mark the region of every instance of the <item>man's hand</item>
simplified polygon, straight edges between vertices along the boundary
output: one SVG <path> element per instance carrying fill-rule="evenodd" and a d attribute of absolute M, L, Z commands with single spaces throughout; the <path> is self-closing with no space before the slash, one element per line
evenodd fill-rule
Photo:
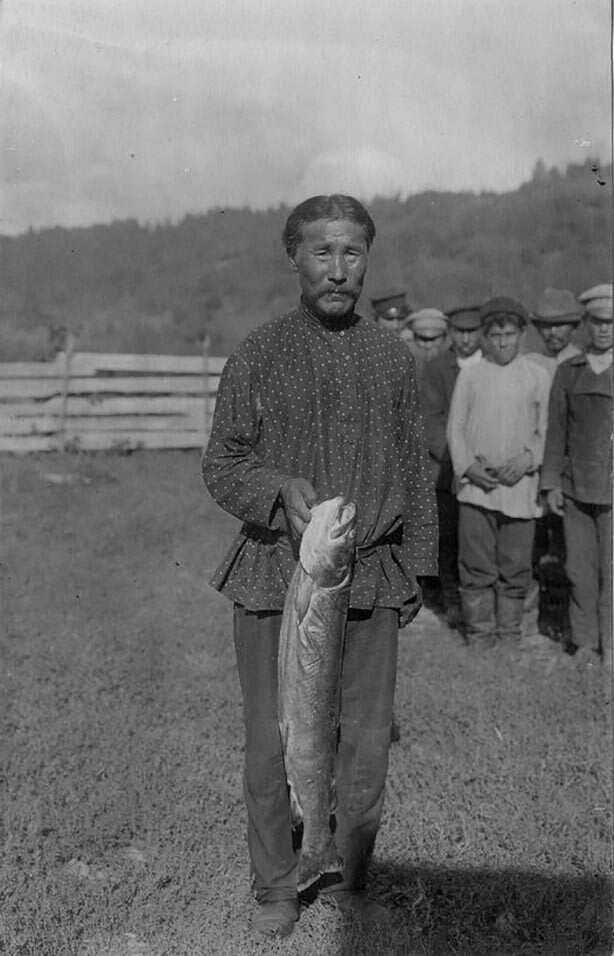
<path fill-rule="evenodd" d="M 403 628 L 413 621 L 422 606 L 422 589 L 418 586 L 416 594 L 399 609 L 399 628 Z"/>
<path fill-rule="evenodd" d="M 498 476 L 500 483 L 509 486 L 513 486 L 529 471 L 533 469 L 533 455 L 528 449 L 521 453 L 508 459 L 506 463 L 499 469 Z"/>
<path fill-rule="evenodd" d="M 549 511 L 557 515 L 562 517 L 564 513 L 564 497 L 561 488 L 555 488 L 548 491 L 546 495 L 546 504 Z"/>
<path fill-rule="evenodd" d="M 317 503 L 317 494 L 308 480 L 301 478 L 292 478 L 286 480 L 282 485 L 280 491 L 281 500 L 289 529 L 295 535 L 300 538 L 311 518 L 310 508 Z"/>
<path fill-rule="evenodd" d="M 486 492 L 493 490 L 498 485 L 498 480 L 493 474 L 487 462 L 480 458 L 476 458 L 466 471 L 463 477 L 467 478 L 471 483 L 476 485 Z"/>

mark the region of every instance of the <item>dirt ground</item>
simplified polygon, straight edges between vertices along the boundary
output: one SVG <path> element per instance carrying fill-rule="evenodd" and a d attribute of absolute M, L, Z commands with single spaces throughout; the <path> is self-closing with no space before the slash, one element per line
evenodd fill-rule
<path fill-rule="evenodd" d="M 556 644 L 538 641 L 519 650 L 471 651 L 427 608 L 401 637 L 396 709 L 402 738 L 392 749 L 386 807 L 371 876 L 371 887 L 391 906 L 391 924 L 374 938 L 345 923 L 318 900 L 304 910 L 293 936 L 279 944 L 252 940 L 245 924 L 251 908 L 241 784 L 243 734 L 240 696 L 233 656 L 230 607 L 206 582 L 239 525 L 212 504 L 200 479 L 199 458 L 195 452 L 143 452 L 126 455 L 1 457 L 0 638 L 1 801 L 0 954 L 6 956 L 173 956 L 287 953 L 291 956 L 542 954 L 570 956 L 611 953 L 612 800 L 611 689 L 597 668 L 579 668 Z"/>

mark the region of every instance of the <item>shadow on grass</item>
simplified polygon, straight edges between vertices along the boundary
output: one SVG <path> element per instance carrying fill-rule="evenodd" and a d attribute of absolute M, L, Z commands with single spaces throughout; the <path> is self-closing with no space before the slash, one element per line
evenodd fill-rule
<path fill-rule="evenodd" d="M 495 956 L 506 954 L 541 956 L 610 956 L 612 952 L 612 883 L 606 877 L 586 875 L 550 875 L 518 870 L 496 871 L 377 865 L 373 869 L 371 884 L 374 893 L 389 906 L 392 916 L 390 928 L 378 931 L 377 949 L 372 934 L 356 934 L 355 927 L 347 927 L 337 956 L 365 956 L 374 952 L 408 956 Z"/>

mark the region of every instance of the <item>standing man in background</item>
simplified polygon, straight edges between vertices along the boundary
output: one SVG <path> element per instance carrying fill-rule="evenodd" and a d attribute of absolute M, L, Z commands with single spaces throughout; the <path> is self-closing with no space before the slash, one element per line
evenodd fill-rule
<path fill-rule="evenodd" d="M 407 301 L 407 291 L 399 288 L 379 293 L 371 297 L 371 302 L 373 313 L 373 318 L 380 327 L 399 334 L 410 311 Z"/>
<path fill-rule="evenodd" d="M 448 333 L 448 320 L 445 314 L 437 308 L 422 308 L 410 314 L 407 320 L 407 328 L 411 330 L 412 336 L 411 340 L 408 344 L 416 362 L 416 367 L 419 381 L 422 380 L 426 364 L 435 359 L 438 354 L 447 349 L 449 344 Z"/>
<path fill-rule="evenodd" d="M 579 297 L 584 307 L 588 344 L 586 351 L 571 358 L 556 370 L 550 398 L 547 438 L 540 487 L 545 492 L 549 511 L 562 518 L 567 553 L 566 568 L 571 585 L 570 616 L 572 640 L 579 649 L 575 658 L 582 664 L 591 664 L 601 660 L 610 670 L 612 655 L 612 357 L 613 331 L 612 284 L 602 284 L 588 290 Z"/>
<path fill-rule="evenodd" d="M 570 639 L 568 618 L 569 584 L 565 571 L 565 546 L 562 517 L 547 509 L 537 520 L 533 556 L 534 586 L 538 594 L 538 631 L 568 644 Z M 541 297 L 531 318 L 533 324 L 544 344 L 544 352 L 530 352 L 526 355 L 546 370 L 552 383 L 557 369 L 562 363 L 579 354 L 581 350 L 570 341 L 581 320 L 582 312 L 580 305 L 571 291 L 547 288 Z"/>
<path fill-rule="evenodd" d="M 459 628 L 462 622 L 458 572 L 458 505 L 454 485 L 454 474 L 446 434 L 450 405 L 455 384 L 460 369 L 477 361 L 482 357 L 480 305 L 460 306 L 447 312 L 448 328 L 451 346 L 425 365 L 423 372 L 421 398 L 427 433 L 427 440 L 435 481 L 439 526 L 439 576 L 448 627 Z"/>
<path fill-rule="evenodd" d="M 417 576 L 436 573 L 436 511 L 413 359 L 394 337 L 353 311 L 362 289 L 375 226 L 367 210 L 351 196 L 315 196 L 296 207 L 287 219 L 282 240 L 301 289 L 300 303 L 288 313 L 254 330 L 228 359 L 221 378 L 210 440 L 203 461 L 203 477 L 216 503 L 245 522 L 211 583 L 234 603 L 234 638 L 243 700 L 246 739 L 244 785 L 252 882 L 257 905 L 250 926 L 258 934 L 286 936 L 299 916 L 296 880 L 297 862 L 277 711 L 277 658 L 282 611 L 299 544 L 315 503 L 341 494 L 357 507 L 356 556 L 342 664 L 340 720 L 336 775 L 338 800 L 335 839 L 344 863 L 344 880 L 327 889 L 327 896 L 350 918 L 378 922 L 386 918 L 386 909 L 365 895 L 366 872 L 380 822 L 388 762 L 399 630 L 412 620 L 421 604 Z"/>

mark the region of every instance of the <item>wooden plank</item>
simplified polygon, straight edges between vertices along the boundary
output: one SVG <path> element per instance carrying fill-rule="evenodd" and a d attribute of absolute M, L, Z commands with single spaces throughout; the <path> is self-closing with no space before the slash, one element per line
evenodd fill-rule
<path fill-rule="evenodd" d="M 94 375 L 98 372 L 132 372 L 152 374 L 202 374 L 204 370 L 204 358 L 200 356 L 184 356 L 113 354 L 75 353 L 72 358 L 72 371 L 80 376 Z M 65 364 L 64 354 L 52 362 L 0 362 L 0 379 L 9 378 L 57 378 L 63 375 Z M 227 360 L 227 357 L 208 356 L 207 360 L 210 374 L 219 376 Z"/>
<path fill-rule="evenodd" d="M 127 432 L 120 435 L 102 432 L 83 435 L 73 442 L 67 435 L 68 450 L 101 451 L 137 449 L 179 449 L 202 448 L 206 442 L 200 432 L 173 432 Z M 54 451 L 58 450 L 58 437 L 51 435 L 28 435 L 26 436 L 0 436 L 0 453 L 26 454 L 35 452 Z"/>
<path fill-rule="evenodd" d="M 127 415 L 123 416 L 108 416 L 96 418 L 86 417 L 66 418 L 64 431 L 72 437 L 99 431 L 113 431 L 118 433 L 126 431 L 169 431 L 175 429 L 179 431 L 195 431 L 204 432 L 204 412 L 201 408 L 200 414 L 191 416 L 172 415 L 158 416 Z M 61 434 L 61 421 L 60 417 L 18 418 L 0 416 L 0 435 Z"/>
<path fill-rule="evenodd" d="M 69 447 L 74 443 L 75 448 L 86 450 L 110 450 L 114 448 L 143 448 L 147 449 L 176 448 L 198 448 L 204 445 L 202 432 L 192 431 L 165 431 L 157 432 L 136 430 L 118 433 L 114 432 L 107 432 L 89 433 L 71 437 L 68 429 L 65 437 Z"/>
<path fill-rule="evenodd" d="M 203 412 L 206 400 L 205 396 L 143 396 L 138 395 L 126 397 L 104 396 L 90 398 L 70 395 L 67 401 L 67 416 L 77 415 L 86 416 L 140 414 L 198 414 Z M 42 417 L 59 415 L 61 411 L 61 397 L 57 396 L 45 401 L 17 402 L 0 405 L 0 414 L 5 413 L 15 418 Z"/>
<path fill-rule="evenodd" d="M 107 393 L 116 394 L 185 394 L 204 395 L 204 376 L 185 375 L 181 376 L 119 377 L 83 378 L 79 377 L 71 378 L 68 383 L 68 395 L 101 394 Z M 0 380 L 0 401 L 8 399 L 49 398 L 62 393 L 62 379 L 27 380 L 23 379 Z"/>
<path fill-rule="evenodd" d="M 179 431 L 185 431 L 202 430 L 204 416 L 202 409 L 199 416 L 148 415 L 138 415 L 91 417 L 71 417 L 66 420 L 65 427 L 67 435 L 82 434 L 98 431 L 114 431 L 118 433 L 126 431 L 171 431 L 175 429 Z"/>
<path fill-rule="evenodd" d="M 7 452 L 17 454 L 24 454 L 45 451 L 54 451 L 58 449 L 58 440 L 56 436 L 44 435 L 36 436 L 0 436 L 0 452 Z"/>
<path fill-rule="evenodd" d="M 65 365 L 64 360 L 52 362 L 20 362 L 0 363 L 0 379 L 9 378 L 22 378 L 26 379 L 37 378 L 60 378 L 64 375 Z"/>
<path fill-rule="evenodd" d="M 51 434 L 60 433 L 60 419 L 57 417 L 47 417 L 13 418 L 12 416 L 0 415 L 0 435 L 5 436 L 13 435 L 14 436 L 36 434 Z"/>
<path fill-rule="evenodd" d="M 204 375 L 204 361 L 202 356 L 142 354 L 131 354 L 75 353 L 72 362 L 73 374 L 80 376 L 94 375 L 98 373 L 123 373 L 130 372 L 142 374 L 187 374 Z"/>

